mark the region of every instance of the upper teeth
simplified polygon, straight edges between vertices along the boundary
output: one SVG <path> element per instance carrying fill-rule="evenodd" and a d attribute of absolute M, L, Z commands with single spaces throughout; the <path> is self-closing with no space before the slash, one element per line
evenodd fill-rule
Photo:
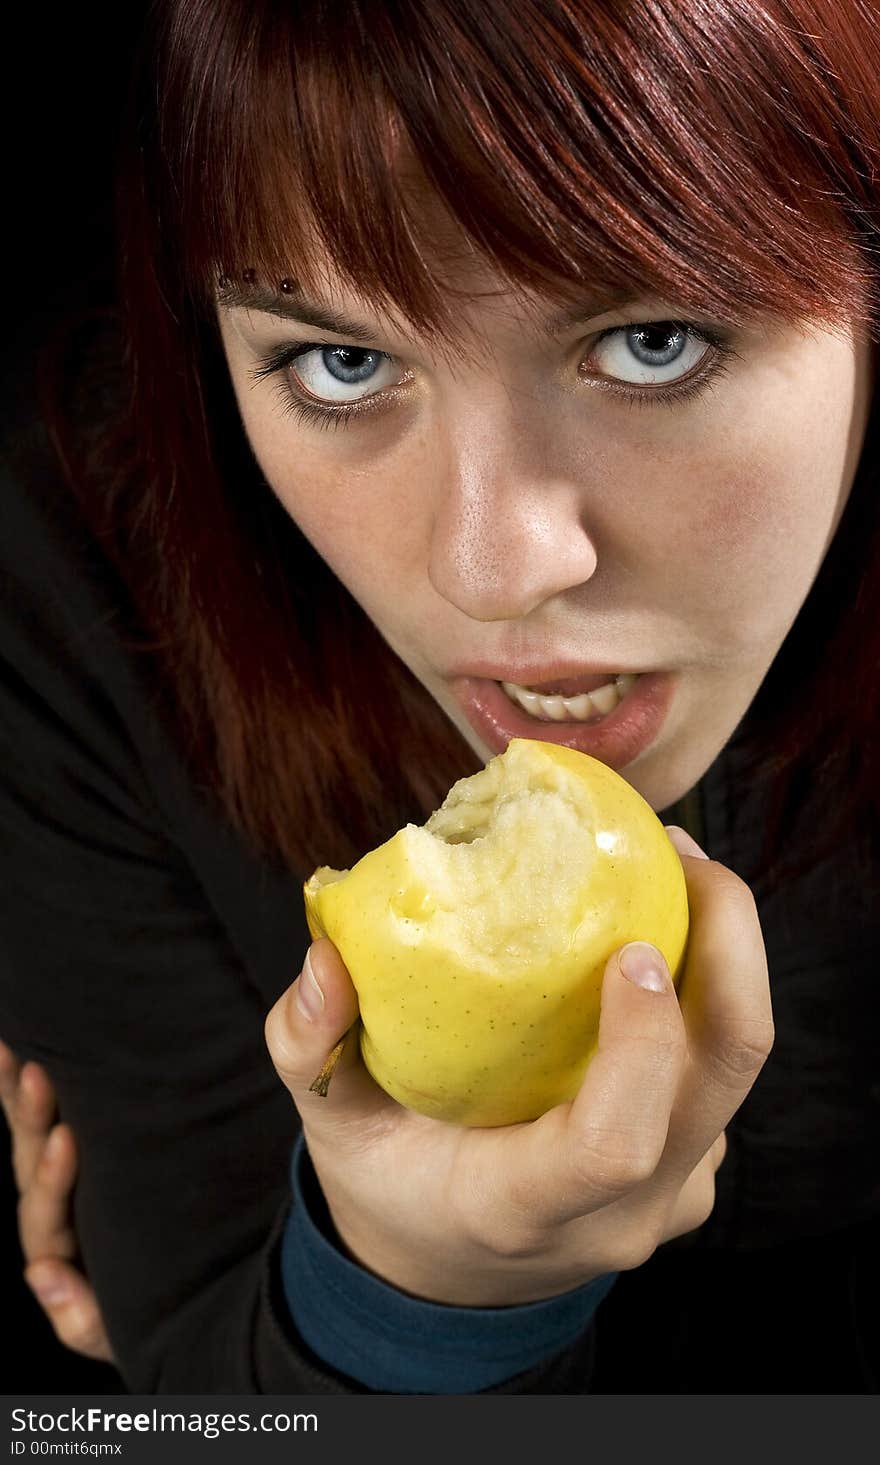
<path fill-rule="evenodd" d="M 511 682 L 501 682 L 502 688 L 508 696 L 530 714 L 545 720 L 563 721 L 570 720 L 588 720 L 611 712 L 637 680 L 637 674 L 620 674 L 612 681 L 588 693 L 583 693 L 573 697 L 565 697 L 559 694 L 542 695 Z"/>

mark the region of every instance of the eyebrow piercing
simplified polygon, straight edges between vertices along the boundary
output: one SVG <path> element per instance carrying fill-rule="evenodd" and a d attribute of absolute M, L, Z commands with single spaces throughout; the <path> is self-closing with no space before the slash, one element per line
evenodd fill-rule
<path fill-rule="evenodd" d="M 280 280 L 279 285 L 280 291 L 283 293 L 291 293 L 294 289 L 294 283 L 289 277 L 285 277 Z"/>

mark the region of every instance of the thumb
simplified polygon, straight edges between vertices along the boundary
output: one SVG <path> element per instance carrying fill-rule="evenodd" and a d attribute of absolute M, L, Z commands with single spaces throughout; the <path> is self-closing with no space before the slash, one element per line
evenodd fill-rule
<path fill-rule="evenodd" d="M 687 1052 L 684 1023 L 666 961 L 657 946 L 635 940 L 614 953 L 606 964 L 602 988 L 600 1018 L 596 1047 L 570 1111 L 573 1140 L 601 1161 L 597 1178 L 606 1191 L 625 1189 L 656 1168 L 665 1146 L 669 1122 Z"/>
<path fill-rule="evenodd" d="M 276 1071 L 290 1093 L 306 1128 L 362 1117 L 388 1099 L 367 1072 L 360 1057 L 357 994 L 337 948 L 329 938 L 323 936 L 308 949 L 302 971 L 269 1012 L 263 1033 Z M 320 1093 L 311 1087 L 333 1054 L 332 1073 Z"/>
<path fill-rule="evenodd" d="M 620 1052 L 622 1048 L 637 1050 L 656 1045 L 665 1048 L 671 1039 L 677 1044 L 685 1039 L 683 1020 L 667 961 L 658 946 L 643 940 L 633 940 L 619 949 L 606 961 L 601 996 L 600 1019 L 597 1043 L 598 1051 L 605 1049 Z"/>

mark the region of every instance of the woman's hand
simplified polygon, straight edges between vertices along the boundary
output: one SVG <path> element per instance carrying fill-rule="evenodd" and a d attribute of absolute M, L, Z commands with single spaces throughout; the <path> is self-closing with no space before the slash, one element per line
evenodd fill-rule
<path fill-rule="evenodd" d="M 40 1064 L 30 1061 L 21 1066 L 10 1049 L 0 1042 L 0 1100 L 10 1129 L 14 1175 L 19 1195 L 18 1208 L 19 1235 L 25 1262 L 24 1277 L 45 1312 L 61 1344 L 98 1361 L 115 1362 L 97 1300 L 86 1278 L 73 1263 L 78 1253 L 72 1222 L 72 1195 L 77 1169 L 77 1154 L 73 1132 L 66 1124 L 51 1125 L 56 1106 L 53 1084 Z"/>
<path fill-rule="evenodd" d="M 264 1032 L 272 1059 L 301 1114 L 308 1149 L 341 1242 L 353 1259 L 396 1287 L 428 1300 L 467 1307 L 521 1304 L 562 1293 L 608 1272 L 637 1268 L 664 1242 L 703 1225 L 715 1205 L 715 1174 L 727 1148 L 723 1130 L 747 1095 L 772 1047 L 774 1033 L 766 956 L 754 899 L 747 885 L 727 867 L 708 859 L 686 833 L 671 826 L 669 834 L 683 859 L 691 913 L 688 951 L 678 997 L 666 972 L 663 991 L 646 990 L 623 977 L 613 956 L 604 973 L 598 1046 L 577 1096 L 534 1121 L 505 1127 L 469 1129 L 429 1119 L 399 1106 L 370 1078 L 353 1039 L 345 1044 L 326 1098 L 308 1090 L 328 1054 L 358 1015 L 356 993 L 336 948 L 326 937 L 312 944 L 304 971 L 269 1012 Z"/>

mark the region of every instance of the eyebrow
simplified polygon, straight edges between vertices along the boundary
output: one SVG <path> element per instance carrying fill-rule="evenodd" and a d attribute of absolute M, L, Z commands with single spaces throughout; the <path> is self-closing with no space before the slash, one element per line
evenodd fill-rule
<path fill-rule="evenodd" d="M 288 292 L 278 293 L 258 285 L 242 285 L 230 283 L 218 290 L 217 303 L 225 309 L 243 309 L 286 320 L 308 324 L 319 329 L 346 336 L 350 339 L 367 343 L 375 339 L 377 332 L 360 322 L 350 319 L 329 306 L 311 300 L 295 288 Z"/>
<path fill-rule="evenodd" d="M 264 314 L 277 319 L 305 324 L 367 344 L 374 342 L 380 332 L 360 321 L 352 319 L 323 303 L 312 300 L 296 287 L 281 294 L 258 284 L 238 284 L 230 282 L 218 290 L 217 303 L 226 310 L 239 309 Z M 639 297 L 633 287 L 605 290 L 601 296 L 585 297 L 548 318 L 544 325 L 549 334 L 557 334 L 570 327 L 581 323 L 604 311 L 635 301 Z"/>

